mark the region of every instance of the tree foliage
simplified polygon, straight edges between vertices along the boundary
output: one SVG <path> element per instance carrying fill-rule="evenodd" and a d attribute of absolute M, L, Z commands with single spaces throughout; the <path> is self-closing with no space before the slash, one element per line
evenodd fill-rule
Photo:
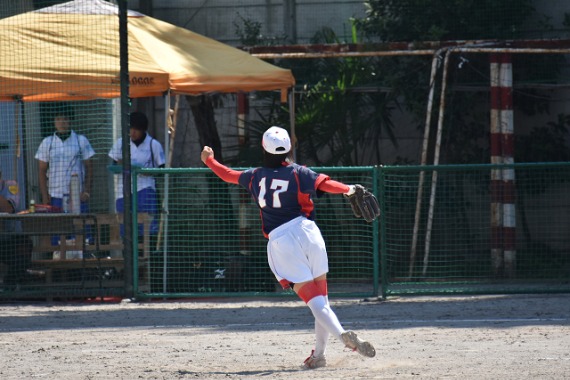
<path fill-rule="evenodd" d="M 296 118 L 299 157 L 304 161 L 316 165 L 343 165 L 347 166 L 362 165 L 379 162 L 379 154 L 378 143 L 381 137 L 386 137 L 396 145 L 391 118 L 391 111 L 398 106 L 395 93 L 381 89 L 378 72 L 384 69 L 382 65 L 376 58 L 321 58 L 303 62 L 301 66 L 296 65 L 294 72 L 297 82 L 302 85 L 302 91 L 298 91 Z M 329 28 L 322 28 L 313 38 L 312 43 L 319 44 L 339 43 L 336 34 Z M 353 42 L 356 42 L 356 33 L 353 33 Z"/>
<path fill-rule="evenodd" d="M 367 35 L 376 37 L 383 41 L 431 41 L 454 40 L 501 39 L 510 39 L 519 37 L 524 24 L 534 12 L 533 0 L 369 0 L 365 2 L 366 8 L 366 17 L 358 21 L 358 25 Z"/>

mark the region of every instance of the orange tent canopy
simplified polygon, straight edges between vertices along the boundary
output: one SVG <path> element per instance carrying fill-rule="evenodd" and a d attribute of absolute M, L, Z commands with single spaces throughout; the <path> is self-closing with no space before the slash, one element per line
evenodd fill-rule
<path fill-rule="evenodd" d="M 120 96 L 119 18 L 117 6 L 100 0 L 77 0 L 18 15 L 0 20 L 0 100 L 46 101 L 115 98 Z M 284 99 L 288 90 L 296 82 L 290 70 L 279 68 L 238 49 L 184 29 L 130 10 L 128 16 L 129 73 L 130 81 L 129 96 L 133 98 L 160 96 L 169 90 L 174 94 L 199 94 L 217 92 L 240 92 L 280 90 Z"/>

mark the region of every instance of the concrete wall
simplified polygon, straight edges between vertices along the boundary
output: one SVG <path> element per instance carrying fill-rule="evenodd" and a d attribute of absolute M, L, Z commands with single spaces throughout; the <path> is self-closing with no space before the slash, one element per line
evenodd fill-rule
<path fill-rule="evenodd" d="M 29 11 L 34 9 L 32 0 L 3 0 L 0 9 L 0 19 L 3 18 L 8 17 Z"/>
<path fill-rule="evenodd" d="M 239 45 L 239 37 L 235 32 L 234 23 L 241 24 L 241 18 L 263 24 L 261 33 L 268 38 L 287 36 L 286 43 L 308 43 L 315 33 L 323 27 L 331 27 L 340 38 L 350 41 L 350 25 L 349 18 L 354 17 L 364 17 L 365 8 L 362 0 L 331 0 L 327 1 L 311 0 L 216 0 L 203 1 L 163 0 L 153 0 L 153 17 L 187 28 L 195 32 L 232 45 Z M 142 1 L 129 1 L 129 8 L 138 10 Z"/>
<path fill-rule="evenodd" d="M 270 38 L 287 36 L 287 43 L 308 43 L 315 33 L 324 27 L 331 27 L 343 41 L 350 41 L 350 17 L 364 18 L 366 13 L 365 1 L 361 0 L 204 0 L 200 1 L 178 0 L 129 0 L 129 8 L 138 10 L 157 18 L 232 45 L 239 44 L 239 38 L 236 34 L 234 23 L 240 23 L 241 18 L 261 23 L 263 35 Z M 570 13 L 570 2 L 566 0 L 550 0 L 546 1 L 535 1 L 535 6 L 540 16 L 530 21 L 528 26 L 529 38 L 566 38 L 570 36 L 567 30 L 565 32 L 562 24 L 566 13 Z M 533 30 L 544 29 L 538 25 L 546 22 L 552 25 L 552 29 L 549 33 L 541 32 L 533 35 Z M 17 4 L 17 0 L 8 0 Z"/>

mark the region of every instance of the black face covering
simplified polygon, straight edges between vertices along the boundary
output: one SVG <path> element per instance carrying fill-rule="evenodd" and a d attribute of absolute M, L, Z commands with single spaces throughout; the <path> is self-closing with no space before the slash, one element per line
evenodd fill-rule
<path fill-rule="evenodd" d="M 144 141 L 146 137 L 146 132 L 142 137 L 136 140 L 132 140 L 132 141 L 137 147 Z"/>
<path fill-rule="evenodd" d="M 71 131 L 62 132 L 56 131 L 55 134 L 63 141 L 70 137 L 71 133 Z"/>

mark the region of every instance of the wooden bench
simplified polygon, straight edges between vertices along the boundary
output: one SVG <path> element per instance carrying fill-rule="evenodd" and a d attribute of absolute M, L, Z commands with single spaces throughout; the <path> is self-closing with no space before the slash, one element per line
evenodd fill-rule
<path fill-rule="evenodd" d="M 102 278 L 111 276 L 109 272 L 116 274 L 124 273 L 124 260 L 123 255 L 124 245 L 120 229 L 123 219 L 123 214 L 94 214 L 94 218 L 79 219 L 74 222 L 74 239 L 67 239 L 65 234 L 59 235 L 59 245 L 52 245 L 52 236 L 44 235 L 35 237 L 32 260 L 32 269 L 44 271 L 46 285 L 71 285 L 79 281 L 68 281 L 68 275 L 73 269 L 77 272 L 89 270 Z M 138 213 L 138 223 L 143 225 L 143 236 L 139 239 L 138 248 L 139 289 L 144 291 L 150 288 L 150 225 L 153 217 L 146 213 Z M 103 282 L 99 281 L 91 281 L 96 286 L 102 286 Z M 54 258 L 57 251 L 60 258 Z M 82 280 L 81 285 L 85 286 L 86 282 Z M 55 281 L 56 273 L 59 278 Z"/>

